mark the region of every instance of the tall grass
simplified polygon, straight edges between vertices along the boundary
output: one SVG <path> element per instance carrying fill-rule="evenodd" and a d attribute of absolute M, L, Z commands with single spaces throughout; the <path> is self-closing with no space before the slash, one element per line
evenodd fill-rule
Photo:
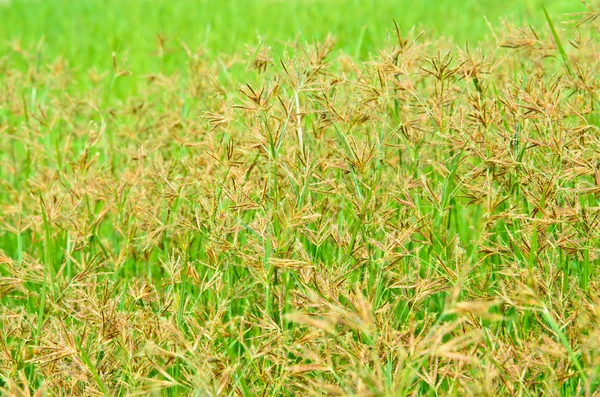
<path fill-rule="evenodd" d="M 541 24 L 519 29 L 507 24 L 479 46 L 455 45 L 432 33 L 388 23 L 387 38 L 362 55 L 362 43 L 350 51 L 337 51 L 334 37 L 274 44 L 266 38 L 230 55 L 213 56 L 206 45 L 196 47 L 161 36 L 152 44 L 159 61 L 168 51 L 179 51 L 175 68 L 159 64 L 152 73 L 138 73 L 139 63 L 114 52 L 108 68 L 80 67 L 60 57 L 44 57 L 45 49 L 61 50 L 53 43 L 20 46 L 15 41 L 0 62 L 0 303 L 0 391 L 7 395 L 353 395 L 596 395 L 600 386 L 599 372 L 600 151 L 598 10 L 593 6 L 565 29 L 552 12 L 539 7 Z M 135 85 L 135 90 L 118 91 L 121 83 Z"/>

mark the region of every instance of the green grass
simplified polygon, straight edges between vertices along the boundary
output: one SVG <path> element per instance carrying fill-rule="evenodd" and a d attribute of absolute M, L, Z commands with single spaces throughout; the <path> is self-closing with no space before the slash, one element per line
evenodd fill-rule
<path fill-rule="evenodd" d="M 431 31 L 432 37 L 446 37 L 462 45 L 467 39 L 472 45 L 491 36 L 485 17 L 494 29 L 501 29 L 500 22 L 506 20 L 518 25 L 544 26 L 545 20 L 538 0 L 509 0 L 502 2 L 486 0 L 447 1 L 337 0 L 282 1 L 276 0 L 225 0 L 217 2 L 203 0 L 193 1 L 140 0 L 18 1 L 10 0 L 7 5 L 0 6 L 0 36 L 8 41 L 21 40 L 24 47 L 35 47 L 42 39 L 44 43 L 37 56 L 47 60 L 62 56 L 76 71 L 85 72 L 92 66 L 104 71 L 112 64 L 111 55 L 115 51 L 120 58 L 127 58 L 127 67 L 138 73 L 181 71 L 185 55 L 180 43 L 184 43 L 193 50 L 201 46 L 213 57 L 236 54 L 244 57 L 245 45 L 255 46 L 264 40 L 270 45 L 297 40 L 301 42 L 323 41 L 329 33 L 338 40 L 337 49 L 356 57 L 366 57 L 380 48 L 389 32 L 394 19 L 404 32 L 415 26 Z M 550 12 L 558 14 L 584 11 L 583 6 L 578 1 L 552 0 L 546 2 Z M 165 48 L 160 58 L 157 34 L 166 38 Z"/>
<path fill-rule="evenodd" d="M 0 393 L 10 396 L 55 395 L 279 396 L 312 395 L 400 396 L 417 395 L 596 395 L 600 390 L 600 278 L 599 73 L 596 9 L 577 30 L 562 23 L 585 6 L 573 1 L 390 1 L 120 1 L 57 1 L 0 2 L 0 241 Z"/>

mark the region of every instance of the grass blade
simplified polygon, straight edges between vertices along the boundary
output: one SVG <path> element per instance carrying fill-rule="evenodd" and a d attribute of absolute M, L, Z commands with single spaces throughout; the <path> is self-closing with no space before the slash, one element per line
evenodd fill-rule
<path fill-rule="evenodd" d="M 565 65 L 570 75 L 573 75 L 573 71 L 568 57 L 560 39 L 550 16 L 543 2 L 541 4 L 548 24 L 550 28 L 554 41 L 557 47 Z"/>

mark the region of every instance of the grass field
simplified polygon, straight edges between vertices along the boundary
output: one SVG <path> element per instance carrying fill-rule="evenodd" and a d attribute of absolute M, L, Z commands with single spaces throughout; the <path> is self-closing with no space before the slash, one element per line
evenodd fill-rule
<path fill-rule="evenodd" d="M 132 395 L 255 396 L 341 395 L 362 396 L 452 395 L 589 396 L 600 394 L 600 2 L 536 1 L 247 0 L 201 1 L 132 0 L 30 1 L 0 1 L 0 393 L 9 396 L 128 396 Z"/>

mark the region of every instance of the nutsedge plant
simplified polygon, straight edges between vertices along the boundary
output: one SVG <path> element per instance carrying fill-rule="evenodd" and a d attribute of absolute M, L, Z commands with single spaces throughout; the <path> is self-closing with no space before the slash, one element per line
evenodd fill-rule
<path fill-rule="evenodd" d="M 600 69 L 597 8 L 587 3 L 588 11 L 564 29 L 546 10 L 546 29 L 495 29 L 486 44 L 457 46 L 415 29 L 406 32 L 392 23 L 386 44 L 366 59 L 336 51 L 335 38 L 309 43 L 301 39 L 275 47 L 264 41 L 240 55 L 211 58 L 205 50 L 158 36 L 156 57 L 178 50 L 186 61 L 179 70 L 137 75 L 130 70 L 127 53 L 114 53 L 107 71 L 90 70 L 83 88 L 73 86 L 71 66 L 60 58 L 38 62 L 45 43 L 27 47 L 15 42 L 0 60 L 0 355 L 0 392 L 7 396 L 76 395 L 212 395 L 245 396 L 346 395 L 369 396 L 442 395 L 595 395 L 600 392 L 600 219 Z M 138 90 L 123 96 L 118 86 L 124 79 L 138 79 Z"/>

